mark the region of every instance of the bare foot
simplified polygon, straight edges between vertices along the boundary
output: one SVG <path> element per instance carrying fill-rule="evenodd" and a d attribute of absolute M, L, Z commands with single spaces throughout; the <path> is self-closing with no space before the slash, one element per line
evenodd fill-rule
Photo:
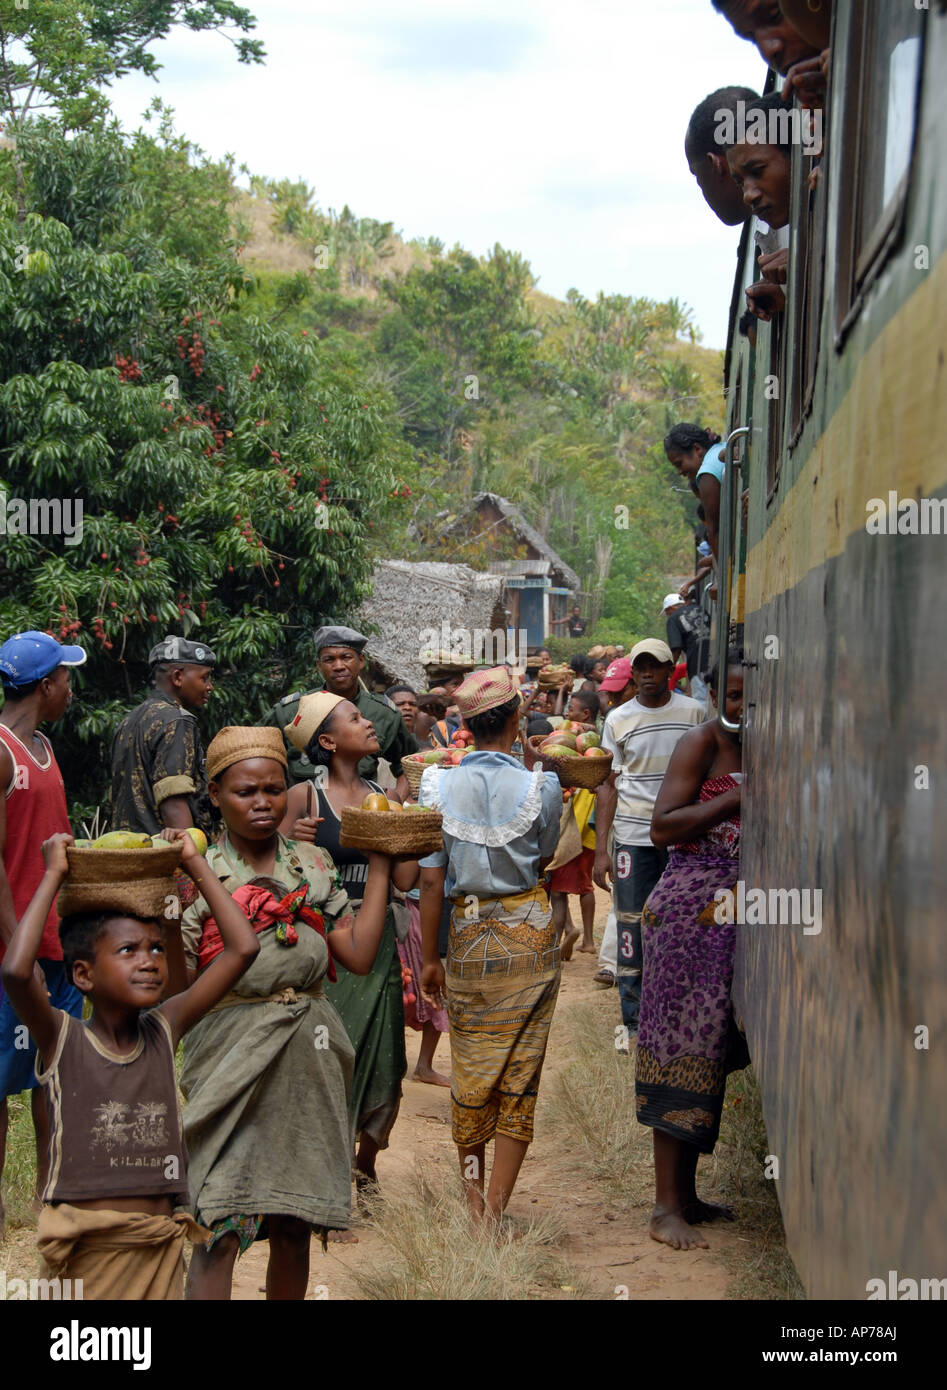
<path fill-rule="evenodd" d="M 675 1249 L 709 1248 L 708 1244 L 701 1234 L 685 1221 L 680 1212 L 668 1212 L 655 1208 L 649 1223 L 649 1235 L 656 1241 L 667 1244 Z"/>
<path fill-rule="evenodd" d="M 579 939 L 580 933 L 577 929 L 572 929 L 563 938 L 561 943 L 560 952 L 562 961 L 571 961 L 574 944 Z"/>
<path fill-rule="evenodd" d="M 589 954 L 596 954 L 597 948 L 592 944 L 583 943 L 578 949 L 580 953 Z"/>
<path fill-rule="evenodd" d="M 412 1079 L 425 1083 L 432 1084 L 449 1088 L 451 1084 L 450 1078 L 445 1076 L 431 1068 L 426 1068 L 422 1069 L 419 1064 L 412 1075 Z"/>
<path fill-rule="evenodd" d="M 352 1231 L 348 1229 L 342 1230 L 328 1230 L 327 1239 L 329 1243 L 350 1244 L 359 1243 L 359 1237 Z"/>
<path fill-rule="evenodd" d="M 682 1214 L 686 1221 L 692 1225 L 721 1220 L 731 1221 L 735 1220 L 735 1215 L 731 1207 L 705 1202 L 699 1199 L 685 1205 L 682 1209 Z"/>

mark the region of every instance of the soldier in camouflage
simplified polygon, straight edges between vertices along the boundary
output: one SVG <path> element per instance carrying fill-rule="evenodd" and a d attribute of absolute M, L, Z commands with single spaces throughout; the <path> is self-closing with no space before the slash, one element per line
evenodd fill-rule
<path fill-rule="evenodd" d="M 145 700 L 124 718 L 113 739 L 111 751 L 112 787 L 112 828 L 156 834 L 166 827 L 198 827 L 209 835 L 213 832 L 213 822 L 206 793 L 204 753 L 195 713 L 205 706 L 212 690 L 211 673 L 216 660 L 213 651 L 205 645 L 169 635 L 149 652 L 149 660 L 154 688 Z"/>

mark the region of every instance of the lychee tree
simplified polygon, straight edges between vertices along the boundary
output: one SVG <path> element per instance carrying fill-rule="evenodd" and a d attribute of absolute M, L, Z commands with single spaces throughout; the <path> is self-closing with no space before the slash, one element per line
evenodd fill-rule
<path fill-rule="evenodd" d="M 85 646 L 90 658 L 76 680 L 79 694 L 56 743 L 70 792 L 80 806 L 100 801 L 107 787 L 107 746 L 120 715 L 145 692 L 147 651 L 166 631 L 204 638 L 218 653 L 217 693 L 206 713 L 207 733 L 226 723 L 252 722 L 278 696 L 312 675 L 311 633 L 324 619 L 354 614 L 372 566 L 371 541 L 398 487 L 404 456 L 392 403 L 382 389 L 368 386 L 357 363 L 306 331 L 264 321 L 253 313 L 249 280 L 227 238 L 224 206 L 216 245 L 203 247 L 201 264 L 175 253 L 175 222 L 146 178 L 161 180 L 160 145 L 135 162 L 118 131 L 85 134 L 70 142 L 48 124 L 19 145 L 28 213 L 19 221 L 9 157 L 0 156 L 0 314 L 10 329 L 0 338 L 0 482 L 6 494 L 0 552 L 0 635 L 33 627 Z M 12 500 L 82 503 L 82 535 L 20 534 Z M 56 160 L 80 172 L 84 156 L 95 163 L 94 200 L 111 210 L 96 238 L 87 205 L 57 201 Z M 188 194 L 179 217 L 211 191 L 224 198 L 219 168 L 192 159 Z M 185 176 L 168 154 L 164 175 Z"/>

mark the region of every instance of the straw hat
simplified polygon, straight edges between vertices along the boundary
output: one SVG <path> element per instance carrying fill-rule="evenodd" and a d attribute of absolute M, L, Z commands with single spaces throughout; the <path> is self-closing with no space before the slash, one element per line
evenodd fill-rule
<path fill-rule="evenodd" d="M 519 696 L 509 668 L 502 666 L 474 672 L 464 680 L 454 693 L 454 701 L 461 714 L 466 717 L 480 714 Z"/>
<path fill-rule="evenodd" d="M 278 729 L 265 727 L 227 726 L 219 731 L 207 748 L 206 763 L 208 780 L 213 781 L 226 769 L 237 762 L 253 758 L 267 758 L 276 760 L 286 769 L 288 762 L 282 735 Z"/>
<path fill-rule="evenodd" d="M 295 747 L 304 752 L 316 731 L 337 706 L 344 701 L 344 697 L 325 691 L 319 691 L 305 695 L 300 699 L 296 716 L 285 728 L 285 735 Z"/>

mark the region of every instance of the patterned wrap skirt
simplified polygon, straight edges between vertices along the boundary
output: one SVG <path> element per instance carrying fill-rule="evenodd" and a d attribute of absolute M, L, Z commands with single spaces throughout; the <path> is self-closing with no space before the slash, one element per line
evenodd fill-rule
<path fill-rule="evenodd" d="M 539 1082 L 560 983 L 560 954 L 546 892 L 539 888 L 499 898 L 458 897 L 454 899 L 446 972 L 452 1063 L 452 1135 L 455 1143 L 467 1148 L 487 1141 L 499 1133 L 530 1143 Z"/>
<path fill-rule="evenodd" d="M 636 1062 L 636 1104 L 638 1121 L 711 1153 L 717 1140 L 728 1072 L 745 1067 L 749 1060 L 744 1041 L 733 1023 L 730 995 L 734 965 L 735 925 L 716 921 L 718 889 L 733 889 L 739 872 L 737 859 L 719 846 L 704 842 L 697 853 L 671 849 L 668 866 L 646 902 L 642 916 L 643 974 Z"/>

